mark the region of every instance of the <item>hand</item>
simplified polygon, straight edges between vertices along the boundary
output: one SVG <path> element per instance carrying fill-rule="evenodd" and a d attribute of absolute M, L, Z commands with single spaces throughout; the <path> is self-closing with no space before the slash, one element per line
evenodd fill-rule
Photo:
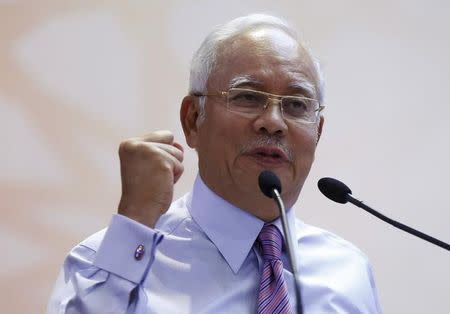
<path fill-rule="evenodd" d="M 128 217 L 152 228 L 153 228 L 161 215 L 166 212 L 172 202 L 173 196 L 174 184 L 177 182 L 184 170 L 182 163 L 183 159 L 183 150 L 182 146 L 174 141 L 173 134 L 169 131 L 156 131 L 141 137 L 131 138 L 121 143 L 119 149 L 119 153 L 121 169 L 122 192 L 121 199 L 119 204 L 118 213 Z"/>

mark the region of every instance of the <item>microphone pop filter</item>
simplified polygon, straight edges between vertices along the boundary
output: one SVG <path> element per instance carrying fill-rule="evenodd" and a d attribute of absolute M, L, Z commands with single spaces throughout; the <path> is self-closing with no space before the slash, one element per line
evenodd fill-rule
<path fill-rule="evenodd" d="M 322 178 L 318 181 L 318 187 L 321 192 L 328 198 L 336 202 L 344 204 L 348 201 L 347 195 L 352 193 L 349 187 L 340 181 L 333 178 L 326 177 Z"/>
<path fill-rule="evenodd" d="M 273 189 L 276 189 L 281 195 L 281 183 L 279 179 L 273 172 L 266 170 L 261 172 L 258 178 L 259 187 L 264 195 L 270 198 L 273 198 L 272 193 Z"/>

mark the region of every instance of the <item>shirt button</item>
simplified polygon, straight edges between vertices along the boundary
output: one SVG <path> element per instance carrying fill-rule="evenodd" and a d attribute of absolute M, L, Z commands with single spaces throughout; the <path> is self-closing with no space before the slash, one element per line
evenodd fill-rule
<path fill-rule="evenodd" d="M 140 244 L 140 246 L 139 244 L 135 251 L 134 256 L 136 260 L 141 260 L 143 257 L 145 252 L 145 248 L 144 246 Z"/>

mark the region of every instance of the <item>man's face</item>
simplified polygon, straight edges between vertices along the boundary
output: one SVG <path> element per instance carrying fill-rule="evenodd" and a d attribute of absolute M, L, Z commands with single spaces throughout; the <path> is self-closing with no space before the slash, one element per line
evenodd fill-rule
<path fill-rule="evenodd" d="M 323 119 L 314 124 L 301 124 L 283 119 L 279 105 L 269 105 L 262 114 L 254 117 L 243 116 L 238 113 L 229 111 L 226 106 L 226 97 L 210 96 L 207 99 L 205 120 L 199 124 L 196 132 L 188 138 L 188 143 L 198 151 L 200 174 L 206 185 L 224 199 L 266 221 L 273 220 L 279 216 L 279 212 L 274 202 L 261 193 L 258 186 L 258 177 L 262 170 L 271 170 L 280 178 L 282 185 L 282 197 L 287 207 L 291 207 L 297 199 L 311 166 Z M 216 66 L 209 78 L 207 86 L 208 94 L 228 90 L 230 86 L 257 90 L 279 95 L 312 96 L 306 94 L 302 86 L 314 84 L 311 74 L 312 65 L 305 58 L 305 54 L 299 47 L 296 41 L 280 30 L 265 28 L 246 33 L 224 44 L 217 58 Z"/>

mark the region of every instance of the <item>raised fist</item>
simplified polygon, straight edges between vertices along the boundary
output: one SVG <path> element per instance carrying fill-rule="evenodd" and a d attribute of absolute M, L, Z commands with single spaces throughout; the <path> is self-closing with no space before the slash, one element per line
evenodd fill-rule
<path fill-rule="evenodd" d="M 180 177 L 184 169 L 182 164 L 183 158 L 183 150 L 182 146 L 174 141 L 173 134 L 169 131 L 155 131 L 144 136 L 127 139 L 120 144 L 119 151 L 121 170 L 122 192 L 121 198 L 118 209 L 118 213 L 128 217 L 143 224 L 153 228 L 161 215 L 166 212 L 172 201 L 173 197 L 174 185 Z"/>

